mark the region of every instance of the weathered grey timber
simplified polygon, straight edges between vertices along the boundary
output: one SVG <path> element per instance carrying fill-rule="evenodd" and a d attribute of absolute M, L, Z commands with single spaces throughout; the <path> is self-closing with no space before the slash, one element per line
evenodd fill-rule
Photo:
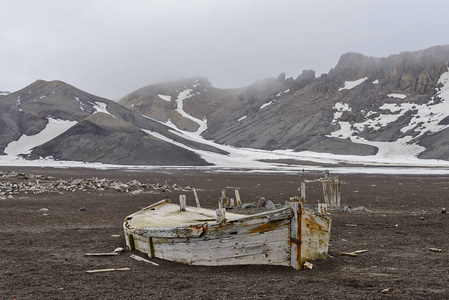
<path fill-rule="evenodd" d="M 123 223 L 127 247 L 132 250 L 138 250 L 147 254 L 151 258 L 155 257 L 172 261 L 194 265 L 216 266 L 225 265 L 282 265 L 300 269 L 304 262 L 327 256 L 330 234 L 331 220 L 326 214 L 325 204 L 321 204 L 320 212 L 304 207 L 302 202 L 290 202 L 282 208 L 252 215 L 245 215 L 226 212 L 223 204 L 220 200 L 220 207 L 217 211 L 210 209 L 188 206 L 184 207 L 183 198 L 181 205 L 170 203 L 170 200 L 162 200 L 141 210 L 127 217 Z M 226 199 L 224 194 L 221 199 Z"/>

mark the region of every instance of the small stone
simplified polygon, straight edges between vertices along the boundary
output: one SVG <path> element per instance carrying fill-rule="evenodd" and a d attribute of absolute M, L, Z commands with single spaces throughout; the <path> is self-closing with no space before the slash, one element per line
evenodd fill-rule
<path fill-rule="evenodd" d="M 80 211 L 85 211 L 88 209 L 85 207 L 83 207 L 78 210 Z"/>
<path fill-rule="evenodd" d="M 304 267 L 308 269 L 312 269 L 313 268 L 313 264 L 309 262 L 305 262 L 303 265 Z"/>
<path fill-rule="evenodd" d="M 391 289 L 390 288 L 386 288 L 386 289 L 381 290 L 381 293 L 386 294 L 390 293 Z"/>
<path fill-rule="evenodd" d="M 441 210 L 442 213 L 446 213 L 446 208 L 442 208 L 442 212 Z"/>
<path fill-rule="evenodd" d="M 261 207 L 265 207 L 266 203 L 266 201 L 265 197 L 260 197 L 258 203 L 258 205 L 256 206 Z"/>
<path fill-rule="evenodd" d="M 274 204 L 271 200 L 268 200 L 266 203 L 265 207 L 268 209 L 274 209 L 276 208 Z"/>

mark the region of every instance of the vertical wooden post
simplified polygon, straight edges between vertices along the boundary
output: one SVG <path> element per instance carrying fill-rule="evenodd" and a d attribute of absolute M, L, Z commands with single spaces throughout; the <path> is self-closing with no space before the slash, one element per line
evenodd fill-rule
<path fill-rule="evenodd" d="M 318 211 L 321 215 L 322 214 L 326 215 L 327 213 L 327 205 L 324 203 L 318 203 Z"/>
<path fill-rule="evenodd" d="M 220 208 L 216 210 L 216 217 L 217 223 L 224 223 L 226 221 L 225 212 L 226 212 L 225 208 Z"/>
<path fill-rule="evenodd" d="M 199 200 L 196 189 L 194 187 L 193 191 L 197 207 L 200 208 L 201 208 Z"/>
<path fill-rule="evenodd" d="M 134 235 L 130 234 L 127 237 L 127 239 L 128 243 L 127 243 L 129 250 L 133 250 L 135 249 L 135 245 L 133 236 Z"/>
<path fill-rule="evenodd" d="M 229 207 L 229 201 L 226 196 L 226 189 L 223 189 L 222 191 L 222 195 L 221 202 L 222 208 Z"/>
<path fill-rule="evenodd" d="M 341 178 L 339 175 L 337 183 L 337 198 L 336 203 L 337 201 L 337 206 L 340 207 L 341 205 Z"/>
<path fill-rule="evenodd" d="M 149 246 L 149 250 L 148 254 L 149 258 L 154 258 L 155 256 L 154 249 L 153 238 L 151 237 L 148 238 Z"/>
<path fill-rule="evenodd" d="M 301 223 L 302 205 L 297 202 L 290 202 L 289 205 L 293 212 L 293 216 L 291 219 L 290 237 L 291 253 L 291 259 L 290 263 L 292 267 L 298 270 L 301 268 Z"/>
<path fill-rule="evenodd" d="M 238 205 L 236 206 L 240 208 L 242 205 L 241 198 L 240 200 L 239 190 L 237 189 L 235 189 L 236 205 Z"/>
<path fill-rule="evenodd" d="M 301 181 L 301 202 L 304 203 L 306 202 L 306 186 L 305 181 Z"/>
<path fill-rule="evenodd" d="M 220 199 L 219 197 L 219 208 L 225 208 L 226 206 L 226 198 L 221 197 Z"/>
<path fill-rule="evenodd" d="M 331 185 L 332 183 L 332 206 L 337 206 L 337 187 L 335 178 L 332 178 Z"/>
<path fill-rule="evenodd" d="M 323 191 L 324 201 L 328 206 L 329 204 L 329 197 L 327 188 L 328 184 L 328 180 L 323 180 L 322 183 Z"/>
<path fill-rule="evenodd" d="M 233 208 L 235 207 L 235 199 L 234 198 L 230 198 L 230 207 Z"/>
<path fill-rule="evenodd" d="M 179 196 L 180 206 L 180 210 L 182 211 L 186 211 L 186 195 L 181 195 Z"/>

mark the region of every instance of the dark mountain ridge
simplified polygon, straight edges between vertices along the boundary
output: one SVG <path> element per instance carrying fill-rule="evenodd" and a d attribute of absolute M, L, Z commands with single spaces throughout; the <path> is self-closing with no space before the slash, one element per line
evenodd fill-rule
<path fill-rule="evenodd" d="M 397 54 L 383 58 L 369 57 L 356 53 L 343 53 L 334 69 L 316 78 L 314 70 L 305 70 L 296 78 L 286 78 L 284 73 L 274 78 L 265 78 L 245 87 L 233 89 L 214 88 L 206 78 L 196 77 L 150 85 L 129 94 L 117 103 L 85 92 L 61 81 L 38 81 L 17 92 L 0 96 L 0 154 L 4 154 L 8 145 L 22 136 L 38 134 L 48 126 L 50 119 L 77 122 L 70 129 L 22 155 L 30 159 L 51 156 L 57 159 L 122 164 L 171 165 L 209 165 L 206 161 L 193 151 L 202 150 L 227 155 L 224 150 L 196 139 L 187 138 L 181 131 L 189 132 L 220 144 L 267 150 L 287 149 L 349 155 L 376 155 L 385 144 L 401 147 L 417 146 L 413 155 L 419 154 L 421 158 L 449 159 L 449 110 L 444 105 L 449 102 L 449 75 L 448 70 L 449 46 L 438 46 L 423 50 Z"/>

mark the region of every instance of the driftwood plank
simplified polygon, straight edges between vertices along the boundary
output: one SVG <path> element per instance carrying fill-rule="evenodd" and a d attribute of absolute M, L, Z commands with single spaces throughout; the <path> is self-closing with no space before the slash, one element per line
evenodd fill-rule
<path fill-rule="evenodd" d="M 116 256 L 120 254 L 121 253 L 115 252 L 111 252 L 113 253 L 86 253 L 85 256 Z"/>
<path fill-rule="evenodd" d="M 140 261 L 152 264 L 156 266 L 158 266 L 160 265 L 149 260 L 143 258 L 139 256 L 133 254 L 133 255 L 130 256 L 130 258 L 132 258 L 138 261 Z"/>
<path fill-rule="evenodd" d="M 128 271 L 132 269 L 128 268 L 110 268 L 108 269 L 103 269 L 89 270 L 85 272 L 88 273 L 96 273 L 105 272 L 122 271 Z"/>
<path fill-rule="evenodd" d="M 237 189 L 235 189 L 235 195 L 237 208 L 238 206 L 239 208 L 243 206 L 242 205 L 241 199 L 239 194 L 239 190 Z"/>
<path fill-rule="evenodd" d="M 201 207 L 197 193 L 196 189 L 194 187 L 193 191 L 197 207 L 200 208 L 201 208 Z"/>

